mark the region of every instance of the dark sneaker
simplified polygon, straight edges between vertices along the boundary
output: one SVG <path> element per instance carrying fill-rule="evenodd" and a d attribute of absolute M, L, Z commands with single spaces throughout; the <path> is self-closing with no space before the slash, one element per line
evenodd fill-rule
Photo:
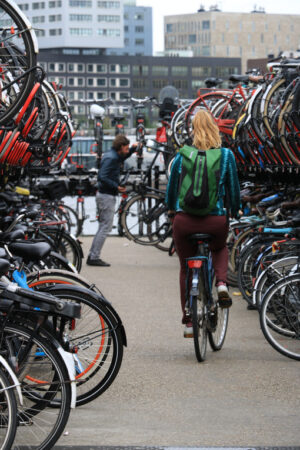
<path fill-rule="evenodd" d="M 93 266 L 97 266 L 106 267 L 110 266 L 110 264 L 100 259 L 92 259 L 88 258 L 86 262 L 87 265 Z"/>

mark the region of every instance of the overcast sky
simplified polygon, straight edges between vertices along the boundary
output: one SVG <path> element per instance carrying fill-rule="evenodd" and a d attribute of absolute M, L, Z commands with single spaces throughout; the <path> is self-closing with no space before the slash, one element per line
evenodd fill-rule
<path fill-rule="evenodd" d="M 261 0 L 257 1 L 253 0 L 223 0 L 218 2 L 213 0 L 136 0 L 137 6 L 151 6 L 153 9 L 153 48 L 154 52 L 164 50 L 163 35 L 163 17 L 167 15 L 178 14 L 188 14 L 196 12 L 202 3 L 207 11 L 211 5 L 217 4 L 220 9 L 225 12 L 249 12 L 253 9 L 255 4 L 257 9 L 261 7 L 265 9 L 266 13 L 287 14 L 300 14 L 300 0 Z"/>

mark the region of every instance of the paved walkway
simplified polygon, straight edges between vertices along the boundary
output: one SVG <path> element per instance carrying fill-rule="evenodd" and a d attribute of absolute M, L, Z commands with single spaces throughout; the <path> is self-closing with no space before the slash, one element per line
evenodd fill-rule
<path fill-rule="evenodd" d="M 230 324 L 224 348 L 219 353 L 208 350 L 206 362 L 200 364 L 196 362 L 192 340 L 183 339 L 183 328 L 180 322 L 178 283 L 178 261 L 176 256 L 171 257 L 155 248 L 139 246 L 123 238 L 109 237 L 103 249 L 102 259 L 111 262 L 111 267 L 96 268 L 83 265 L 82 275 L 97 284 L 119 313 L 125 326 L 128 342 L 120 372 L 113 384 L 100 398 L 72 412 L 65 434 L 57 444 L 62 448 L 71 447 L 85 449 L 115 449 L 135 448 L 160 449 L 169 448 L 237 447 L 241 448 L 298 446 L 300 442 L 300 403 L 299 384 L 300 364 L 276 352 L 265 340 L 260 329 L 256 311 L 247 311 L 245 302 L 239 296 L 233 295 L 234 304 L 230 312 Z M 91 238 L 82 238 L 85 255 L 90 245 Z"/>

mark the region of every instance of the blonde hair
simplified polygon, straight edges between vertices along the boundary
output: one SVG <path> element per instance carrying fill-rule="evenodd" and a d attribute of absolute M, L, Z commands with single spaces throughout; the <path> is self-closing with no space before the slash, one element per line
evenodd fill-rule
<path fill-rule="evenodd" d="M 215 122 L 211 114 L 206 110 L 202 109 L 197 112 L 192 121 L 193 127 L 193 145 L 197 148 L 201 150 L 207 150 L 211 148 L 221 148 L 221 138 L 218 127 Z"/>

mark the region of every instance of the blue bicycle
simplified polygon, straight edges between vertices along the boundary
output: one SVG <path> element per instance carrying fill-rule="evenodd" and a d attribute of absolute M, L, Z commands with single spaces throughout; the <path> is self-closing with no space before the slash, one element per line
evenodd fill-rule
<path fill-rule="evenodd" d="M 207 336 L 212 350 L 217 351 L 221 349 L 224 343 L 228 324 L 229 312 L 228 308 L 220 308 L 218 301 L 217 290 L 215 286 L 214 273 L 211 255 L 209 249 L 208 244 L 212 237 L 207 234 L 191 234 L 190 239 L 197 242 L 197 255 L 186 259 L 187 266 L 186 289 L 186 315 L 191 318 L 193 326 L 193 336 L 196 359 L 200 362 L 204 361 L 206 356 L 207 342 Z"/>

